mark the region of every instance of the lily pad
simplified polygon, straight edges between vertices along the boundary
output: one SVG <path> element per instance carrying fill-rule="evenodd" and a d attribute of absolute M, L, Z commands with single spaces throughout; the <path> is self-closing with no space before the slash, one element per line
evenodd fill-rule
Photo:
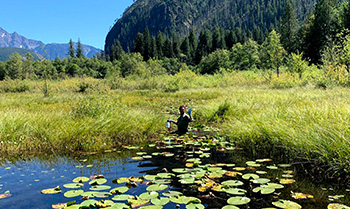
<path fill-rule="evenodd" d="M 131 208 L 127 205 L 123 203 L 115 203 L 109 208 L 112 209 L 129 209 Z"/>
<path fill-rule="evenodd" d="M 332 203 L 328 205 L 327 208 L 330 209 L 350 209 L 350 207 L 342 204 L 334 203 Z"/>
<path fill-rule="evenodd" d="M 251 200 L 251 199 L 247 197 L 235 196 L 237 197 L 232 197 L 227 200 L 227 203 L 231 205 L 241 205 L 248 204 Z"/>
<path fill-rule="evenodd" d="M 246 174 L 241 177 L 246 180 L 253 179 L 259 179 L 259 176 L 256 174 Z"/>
<path fill-rule="evenodd" d="M 181 179 L 178 181 L 182 184 L 194 184 L 195 182 L 195 178 L 184 178 L 186 179 Z"/>
<path fill-rule="evenodd" d="M 9 193 L 4 193 L 6 194 L 0 194 L 0 199 L 2 199 L 7 198 L 13 196 Z"/>
<path fill-rule="evenodd" d="M 123 177 L 122 178 L 114 179 L 112 181 L 113 183 L 122 184 L 120 183 L 125 183 L 129 182 L 129 178 Z"/>
<path fill-rule="evenodd" d="M 52 194 L 61 193 L 61 188 L 59 187 L 55 187 L 57 188 L 52 188 L 43 190 L 42 189 L 41 194 Z"/>
<path fill-rule="evenodd" d="M 76 189 L 81 187 L 85 185 L 81 183 L 70 183 L 68 184 L 64 184 L 63 187 L 71 189 Z"/>
<path fill-rule="evenodd" d="M 152 204 L 160 206 L 168 204 L 170 201 L 170 199 L 169 198 L 165 198 L 161 197 L 162 198 L 157 198 L 151 199 L 151 202 Z"/>
<path fill-rule="evenodd" d="M 174 197 L 170 197 L 170 201 L 174 203 L 181 204 L 187 204 L 191 202 L 196 203 L 201 203 L 201 202 L 198 198 L 185 196 L 181 196 L 177 197 L 178 196 L 172 196 Z"/>
<path fill-rule="evenodd" d="M 243 189 L 235 188 L 228 188 L 230 189 L 225 189 L 224 191 L 229 194 L 236 195 L 245 195 L 245 194 L 247 191 Z"/>
<path fill-rule="evenodd" d="M 178 173 L 187 173 L 188 171 L 188 169 L 184 168 L 176 168 L 172 169 L 173 172 Z"/>
<path fill-rule="evenodd" d="M 254 188 L 253 191 L 253 192 L 257 193 L 260 192 L 262 194 L 270 194 L 276 191 L 275 190 L 274 188 L 265 187 L 261 186 L 261 187 Z"/>
<path fill-rule="evenodd" d="M 312 199 L 315 197 L 313 195 L 301 193 L 295 192 L 297 193 L 293 193 L 292 196 L 294 199 Z"/>
<path fill-rule="evenodd" d="M 107 179 L 103 178 L 99 179 L 95 179 L 89 182 L 90 185 L 101 185 L 107 182 Z"/>
<path fill-rule="evenodd" d="M 159 178 L 163 178 L 161 179 L 166 178 L 171 178 L 175 177 L 175 174 L 171 173 L 158 173 L 157 176 Z"/>
<path fill-rule="evenodd" d="M 233 205 L 227 205 L 223 207 L 221 208 L 223 209 L 239 209 L 239 208 Z"/>
<path fill-rule="evenodd" d="M 263 178 L 258 178 L 260 179 L 256 179 L 252 181 L 253 183 L 258 184 L 265 184 L 271 181 L 269 180 L 271 179 Z"/>
<path fill-rule="evenodd" d="M 227 180 L 229 181 L 225 181 L 221 183 L 223 186 L 239 186 L 243 185 L 243 182 L 242 182 L 238 180 Z"/>
<path fill-rule="evenodd" d="M 128 191 L 130 189 L 128 187 L 124 186 L 120 187 L 118 187 L 111 190 L 109 191 L 113 194 L 122 194 Z"/>
<path fill-rule="evenodd" d="M 205 206 L 202 204 L 195 204 L 191 203 L 191 204 L 186 205 L 186 209 L 205 209 Z"/>
<path fill-rule="evenodd" d="M 75 177 L 77 178 L 73 179 L 73 182 L 77 183 L 81 183 L 88 182 L 90 179 L 87 177 Z"/>
<path fill-rule="evenodd" d="M 95 200 L 87 200 L 83 201 L 80 205 L 82 207 L 86 207 L 90 208 L 91 207 L 95 207 L 95 204 L 98 202 Z"/>
<path fill-rule="evenodd" d="M 89 189 L 95 191 L 109 190 L 111 187 L 112 186 L 102 185 L 96 185 L 94 186 L 93 186 Z"/>
<path fill-rule="evenodd" d="M 279 168 L 275 166 L 274 166 L 266 166 L 266 168 L 273 170 L 275 170 Z"/>
<path fill-rule="evenodd" d="M 145 205 L 149 203 L 149 200 L 133 199 L 128 199 L 128 203 L 130 204 L 132 208 L 135 208 L 140 206 Z"/>
<path fill-rule="evenodd" d="M 88 191 L 90 192 L 85 192 L 81 194 L 81 196 L 86 197 L 92 198 L 96 197 L 96 193 L 97 194 L 100 192 L 96 192 Z"/>
<path fill-rule="evenodd" d="M 283 184 L 290 184 L 295 183 L 295 180 L 293 179 L 280 179 L 280 183 Z"/>
<path fill-rule="evenodd" d="M 156 192 L 146 192 L 144 193 L 143 193 L 138 197 L 142 200 L 150 200 L 158 197 L 160 195 Z"/>
<path fill-rule="evenodd" d="M 111 207 L 114 203 L 113 201 L 109 200 L 101 200 L 95 203 L 95 204 L 97 208 L 104 208 Z"/>
<path fill-rule="evenodd" d="M 150 192 L 155 191 L 161 191 L 167 189 L 168 187 L 167 185 L 157 184 L 153 184 L 155 185 L 151 185 L 146 188 L 146 190 Z"/>
<path fill-rule="evenodd" d="M 152 205 L 146 205 L 148 206 L 143 206 L 138 209 L 162 209 L 163 207 L 162 206 Z"/>
<path fill-rule="evenodd" d="M 64 195 L 65 197 L 70 198 L 79 196 L 83 193 L 85 192 L 82 190 L 71 190 L 64 193 Z"/>
<path fill-rule="evenodd" d="M 299 209 L 303 207 L 297 203 L 293 202 L 294 201 L 284 200 L 278 200 L 280 201 L 273 202 L 271 203 L 275 206 L 281 208 L 297 209 Z"/>
<path fill-rule="evenodd" d="M 112 198 L 112 200 L 119 201 L 123 201 L 128 200 L 134 198 L 134 196 L 130 195 L 123 194 L 121 195 L 117 195 Z"/>
<path fill-rule="evenodd" d="M 277 166 L 284 168 L 291 167 L 293 165 L 289 164 L 280 164 Z"/>
<path fill-rule="evenodd" d="M 238 175 L 242 175 L 242 173 L 235 171 L 226 171 L 225 174 L 226 176 L 235 177 Z"/>
<path fill-rule="evenodd" d="M 169 197 L 178 196 L 182 195 L 182 193 L 177 191 L 167 191 L 161 194 L 164 196 Z"/>

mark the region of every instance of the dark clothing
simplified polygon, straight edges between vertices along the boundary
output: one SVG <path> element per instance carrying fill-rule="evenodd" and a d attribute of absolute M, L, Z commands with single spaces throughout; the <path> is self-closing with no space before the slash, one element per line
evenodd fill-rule
<path fill-rule="evenodd" d="M 177 124 L 178 128 L 177 133 L 180 135 L 182 135 L 188 132 L 188 126 L 189 122 L 191 122 L 190 116 L 189 116 L 185 113 L 184 115 L 179 117 L 177 120 Z"/>

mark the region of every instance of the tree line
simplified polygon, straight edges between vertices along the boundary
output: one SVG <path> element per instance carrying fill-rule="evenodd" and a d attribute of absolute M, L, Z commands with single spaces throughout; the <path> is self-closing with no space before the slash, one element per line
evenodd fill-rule
<path fill-rule="evenodd" d="M 164 73 L 175 74 L 182 69 L 189 69 L 202 74 L 212 74 L 222 70 L 274 70 L 278 76 L 283 65 L 290 71 L 297 73 L 302 77 L 302 73 L 309 65 L 314 64 L 321 66 L 341 66 L 349 72 L 350 56 L 350 5 L 348 1 L 338 4 L 336 0 L 318 0 L 314 10 L 310 12 L 305 22 L 299 23 L 293 3 L 288 0 L 285 6 L 284 12 L 278 30 L 272 30 L 262 39 L 257 36 L 251 36 L 238 28 L 227 30 L 217 27 L 212 31 L 208 29 L 202 30 L 198 36 L 193 29 L 185 36 L 181 38 L 179 34 L 175 33 L 168 37 L 160 31 L 156 36 L 152 36 L 147 28 L 143 33 L 138 33 L 134 43 L 134 49 L 130 52 L 125 52 L 117 39 L 112 46 L 108 55 L 103 52 L 90 59 L 83 56 L 82 47 L 79 40 L 77 49 L 73 49 L 73 43 L 71 39 L 68 51 L 68 58 L 51 60 L 34 61 L 32 55 L 28 53 L 25 57 L 15 54 L 6 62 L 0 62 L 0 80 L 6 79 L 55 79 L 78 76 L 90 76 L 96 78 L 105 78 L 109 76 L 121 76 L 140 75 L 144 76 L 148 74 L 157 75 Z"/>

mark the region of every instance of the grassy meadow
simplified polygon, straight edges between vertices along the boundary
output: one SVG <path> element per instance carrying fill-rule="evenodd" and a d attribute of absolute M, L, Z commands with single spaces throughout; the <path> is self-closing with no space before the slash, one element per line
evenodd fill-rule
<path fill-rule="evenodd" d="M 350 92 L 348 88 L 336 86 L 327 88 L 318 88 L 316 80 L 301 80 L 298 76 L 285 73 L 278 78 L 273 75 L 250 71 L 244 72 L 221 73 L 213 75 L 197 75 L 190 71 L 183 71 L 173 76 L 167 75 L 140 79 L 136 78 L 114 78 L 102 80 L 87 78 L 76 78 L 52 81 L 13 80 L 0 82 L 0 148 L 3 156 L 24 154 L 82 152 L 89 152 L 106 150 L 128 144 L 134 144 L 160 138 L 160 134 L 165 132 L 165 123 L 167 119 L 176 119 L 178 114 L 178 106 L 184 104 L 194 109 L 193 114 L 195 121 L 192 125 L 201 124 L 219 129 L 218 134 L 234 142 L 239 146 L 255 154 L 269 154 L 296 160 L 327 164 L 340 173 L 347 172 L 349 165 L 350 143 Z"/>

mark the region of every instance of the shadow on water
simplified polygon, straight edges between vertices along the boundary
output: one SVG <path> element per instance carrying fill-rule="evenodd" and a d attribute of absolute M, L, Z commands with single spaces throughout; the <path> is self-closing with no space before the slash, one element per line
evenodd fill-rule
<path fill-rule="evenodd" d="M 38 157 L 19 159 L 20 158 L 4 159 L 0 162 L 0 194 L 8 193 L 12 196 L 0 200 L 0 208 L 40 208 L 50 208 L 54 204 L 75 201 L 79 204 L 84 201 L 81 196 L 67 199 L 63 194 L 71 189 L 63 188 L 64 184 L 71 183 L 73 179 L 79 176 L 89 177 L 95 174 L 102 174 L 107 180 L 106 184 L 113 188 L 126 185 L 112 183 L 112 179 L 116 179 L 124 177 L 154 175 L 167 172 L 172 173 L 174 168 L 185 168 L 190 159 L 200 159 L 200 163 L 191 166 L 201 167 L 205 170 L 214 167 L 220 167 L 226 171 L 235 171 L 242 173 L 236 177 L 225 176 L 208 178 L 208 172 L 205 177 L 219 183 L 229 180 L 238 180 L 244 182 L 239 188 L 246 190 L 245 196 L 251 198 L 251 202 L 237 207 L 242 208 L 255 208 L 274 207 L 271 203 L 281 199 L 295 201 L 304 208 L 327 208 L 328 204 L 335 202 L 350 205 L 349 190 L 345 187 L 341 188 L 326 182 L 322 184 L 313 184 L 311 180 L 304 175 L 300 165 L 288 165 L 285 158 L 275 159 L 271 161 L 261 162 L 259 166 L 249 166 L 246 162 L 270 158 L 268 154 L 255 154 L 252 158 L 250 151 L 231 147 L 231 144 L 222 142 L 214 144 L 211 139 L 205 138 L 205 134 L 193 133 L 199 136 L 193 141 L 187 138 L 177 141 L 170 137 L 152 146 L 136 147 L 99 153 L 59 156 L 43 155 Z M 198 184 L 184 184 L 179 182 L 180 178 L 176 176 L 170 180 L 167 190 L 179 191 L 188 196 L 199 197 L 206 208 L 221 208 L 227 204 L 227 200 L 234 195 L 223 192 L 212 191 L 198 192 Z M 281 179 L 294 179 L 296 183 L 284 184 L 284 188 L 267 195 L 262 195 L 252 191 L 259 185 L 249 180 L 242 179 L 243 174 L 256 173 L 259 171 L 265 171 L 260 176 L 268 179 L 275 183 L 279 183 Z M 129 189 L 126 194 L 137 196 L 146 191 L 147 185 L 139 183 L 137 187 Z M 49 188 L 55 188 L 58 185 L 62 190 L 62 194 L 42 195 L 41 190 Z M 313 199 L 294 200 L 291 194 L 297 192 L 313 195 Z M 176 203 L 169 203 L 163 208 L 176 208 Z M 210 153 L 210 157 L 200 157 L 203 149 L 205 153 Z M 81 189 L 88 192 L 91 186 L 86 184 Z M 139 160 L 134 156 L 153 156 Z M 293 176 L 285 177 L 287 169 Z M 173 154 L 168 157 L 164 157 L 167 152 Z M 184 204 L 179 208 L 187 208 Z M 206 141 L 198 140 L 204 137 Z M 112 196 L 106 199 L 112 200 Z M 241 170 L 235 168 L 245 168 Z"/>

